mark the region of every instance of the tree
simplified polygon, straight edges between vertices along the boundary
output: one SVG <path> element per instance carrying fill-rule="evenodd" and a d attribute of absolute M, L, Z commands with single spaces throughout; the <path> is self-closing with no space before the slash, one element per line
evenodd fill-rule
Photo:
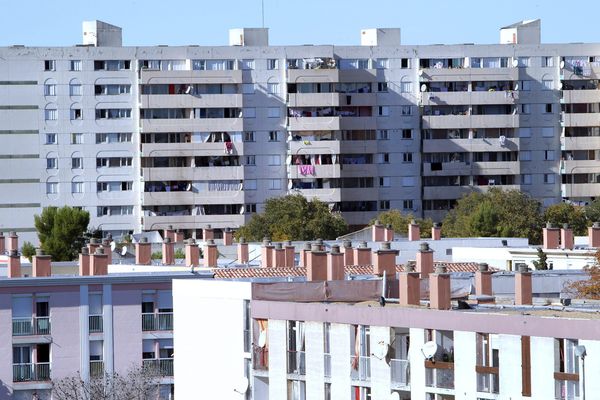
<path fill-rule="evenodd" d="M 516 190 L 505 191 L 499 188 L 491 188 L 485 193 L 473 192 L 458 200 L 456 205 L 446 216 L 443 222 L 443 230 L 446 237 L 477 237 L 481 236 L 502 237 L 527 237 L 532 244 L 540 243 L 543 220 L 541 213 L 541 204 L 527 194 Z"/>
<path fill-rule="evenodd" d="M 574 235 L 587 235 L 587 227 L 586 210 L 582 207 L 577 206 L 567 203 L 560 203 L 549 206 L 544 212 L 544 220 L 553 224 L 556 226 L 562 226 L 563 224 L 567 224 L 572 228 Z"/>
<path fill-rule="evenodd" d="M 326 204 L 316 199 L 309 201 L 301 195 L 289 195 L 272 199 L 266 201 L 264 213 L 253 216 L 251 220 L 236 232 L 236 237 L 243 237 L 250 241 L 259 241 L 268 236 L 274 241 L 295 240 L 304 241 L 318 238 L 327 239 L 334 239 L 347 232 L 347 224 L 341 216 L 331 212 Z"/>
<path fill-rule="evenodd" d="M 156 371 L 142 367 L 132 367 L 123 375 L 116 373 L 96 377 L 92 377 L 87 381 L 83 381 L 78 373 L 53 382 L 52 391 L 52 398 L 57 400 L 144 400 L 158 398 L 159 388 L 159 375 Z"/>
<path fill-rule="evenodd" d="M 537 271 L 538 270 L 547 270 L 548 268 L 547 260 L 547 256 L 545 252 L 541 249 L 543 248 L 538 248 L 537 251 L 538 260 L 534 260 L 533 263 Z"/>
<path fill-rule="evenodd" d="M 88 212 L 80 209 L 65 206 L 61 208 L 53 207 L 47 207 L 43 209 L 41 215 L 35 215 L 34 220 L 41 248 L 46 254 L 51 255 L 54 261 L 70 261 L 76 258 L 77 255 L 84 243 L 84 238 L 89 222 L 90 217 Z"/>
<path fill-rule="evenodd" d="M 585 267 L 584 270 L 587 276 L 587 279 L 566 283 L 564 288 L 568 294 L 575 298 L 583 299 L 600 300 L 600 249 L 594 253 L 595 262 L 594 265 Z"/>
<path fill-rule="evenodd" d="M 22 255 L 27 258 L 31 263 L 32 261 L 32 257 L 36 254 L 36 250 L 32 243 L 28 241 L 25 241 L 22 246 L 21 251 Z"/>
<path fill-rule="evenodd" d="M 596 198 L 592 203 L 585 207 L 585 213 L 587 220 L 593 223 L 594 222 L 599 222 L 600 220 L 600 198 Z"/>
<path fill-rule="evenodd" d="M 414 218 L 412 214 L 402 214 L 400 210 L 392 209 L 381 213 L 376 218 L 370 221 L 369 225 L 373 225 L 377 220 L 384 225 L 391 225 L 395 233 L 403 234 L 407 234 L 408 230 L 408 226 L 413 219 L 420 226 L 421 232 L 421 237 L 431 237 L 431 229 L 433 225 L 433 221 L 429 218 L 423 219 Z"/>

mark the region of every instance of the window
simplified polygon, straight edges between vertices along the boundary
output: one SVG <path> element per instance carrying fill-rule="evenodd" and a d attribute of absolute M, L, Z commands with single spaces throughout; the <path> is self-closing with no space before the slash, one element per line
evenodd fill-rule
<path fill-rule="evenodd" d="M 82 94 L 82 85 L 80 84 L 70 84 L 69 87 L 70 95 L 73 96 L 81 96 Z"/>
<path fill-rule="evenodd" d="M 84 191 L 84 183 L 82 182 L 72 182 L 71 187 L 71 192 L 74 193 L 83 193 Z"/>
<path fill-rule="evenodd" d="M 247 107 L 242 109 L 242 114 L 244 118 L 255 118 L 256 116 L 256 108 L 253 108 Z"/>
<path fill-rule="evenodd" d="M 57 144 L 57 135 L 54 133 L 49 133 L 47 134 L 46 135 L 46 143 L 44 144 Z"/>
<path fill-rule="evenodd" d="M 96 109 L 96 119 L 122 119 L 131 118 L 131 109 Z"/>
<path fill-rule="evenodd" d="M 519 89 L 522 91 L 530 91 L 531 89 L 531 80 L 520 80 L 518 84 L 516 89 L 519 90 Z"/>
<path fill-rule="evenodd" d="M 554 135 L 554 127 L 542 127 L 542 136 L 545 137 L 553 137 Z"/>
<path fill-rule="evenodd" d="M 381 58 L 383 59 L 377 59 L 375 63 L 375 68 L 378 69 L 388 69 L 389 67 L 389 59 L 385 58 Z"/>
<path fill-rule="evenodd" d="M 521 184 L 524 185 L 530 185 L 532 182 L 532 175 L 530 174 L 522 174 L 521 177 Z"/>
<path fill-rule="evenodd" d="M 526 115 L 530 114 L 531 110 L 531 105 L 529 104 L 519 104 L 519 113 L 522 114 Z"/>
<path fill-rule="evenodd" d="M 280 141 L 280 137 L 279 133 L 281 132 L 277 131 L 270 131 L 269 134 L 269 141 L 272 142 L 276 142 Z"/>
<path fill-rule="evenodd" d="M 530 57 L 518 57 L 518 67 L 530 67 Z"/>
<path fill-rule="evenodd" d="M 390 187 L 391 185 L 391 178 L 389 177 L 380 177 L 379 182 L 379 186 L 384 187 Z"/>
<path fill-rule="evenodd" d="M 256 213 L 256 204 L 255 204 L 249 203 L 251 204 L 245 204 L 244 209 L 246 214 L 247 213 Z"/>
<path fill-rule="evenodd" d="M 82 110 L 78 108 L 74 109 L 71 109 L 71 120 L 77 120 L 82 119 Z"/>
<path fill-rule="evenodd" d="M 281 188 L 281 180 L 279 179 L 270 179 L 269 182 L 269 190 L 280 190 Z"/>
<path fill-rule="evenodd" d="M 553 108 L 551 103 L 549 103 L 545 105 L 545 113 L 551 113 L 553 112 L 552 109 Z"/>
<path fill-rule="evenodd" d="M 281 165 L 281 156 L 279 155 L 268 155 L 268 165 L 271 166 L 276 166 Z"/>
<path fill-rule="evenodd" d="M 412 163 L 413 161 L 413 153 L 409 152 L 404 152 L 406 153 L 402 153 L 403 157 L 403 163 Z"/>
<path fill-rule="evenodd" d="M 48 169 L 56 169 L 58 166 L 57 158 L 51 157 L 46 159 L 47 164 L 46 167 Z"/>
<path fill-rule="evenodd" d="M 401 115 L 403 115 L 407 116 L 412 115 L 412 107 L 410 106 L 402 106 L 401 109 Z"/>
<path fill-rule="evenodd" d="M 527 138 L 531 137 L 531 128 L 527 127 L 522 127 L 518 129 L 518 134 L 520 138 Z"/>
<path fill-rule="evenodd" d="M 111 181 L 109 182 L 97 182 L 97 192 L 103 192 L 124 191 L 131 191 L 133 186 L 133 182 L 129 181 Z"/>
<path fill-rule="evenodd" d="M 279 83 L 268 83 L 267 85 L 268 93 L 271 94 L 276 95 L 280 93 L 280 87 Z"/>
<path fill-rule="evenodd" d="M 74 169 L 79 169 L 83 168 L 83 158 L 77 157 L 71 159 L 71 168 Z"/>
<path fill-rule="evenodd" d="M 44 70 L 47 71 L 55 71 L 55 60 L 45 60 L 44 63 Z"/>
<path fill-rule="evenodd" d="M 553 90 L 554 88 L 554 81 L 552 80 L 544 80 L 542 81 L 543 85 L 543 89 L 546 90 Z"/>
<path fill-rule="evenodd" d="M 412 91 L 412 82 L 401 82 L 401 92 L 404 93 L 411 93 Z"/>
<path fill-rule="evenodd" d="M 253 155 L 249 155 L 245 156 L 245 165 L 249 166 L 253 166 L 256 165 L 255 156 Z"/>
<path fill-rule="evenodd" d="M 382 164 L 389 163 L 389 153 L 378 153 L 377 156 L 378 163 Z"/>
<path fill-rule="evenodd" d="M 71 144 L 83 144 L 83 137 L 84 139 L 83 133 L 72 133 L 71 136 Z"/>
<path fill-rule="evenodd" d="M 402 139 L 412 139 L 413 137 L 413 133 L 412 129 L 403 129 L 402 132 Z"/>
<path fill-rule="evenodd" d="M 382 116 L 386 117 L 389 116 L 389 107 L 387 106 L 378 106 L 378 116 Z"/>
<path fill-rule="evenodd" d="M 377 130 L 377 136 L 378 140 L 389 140 L 389 134 L 388 130 Z"/>
<path fill-rule="evenodd" d="M 555 152 L 552 150 L 548 150 L 544 151 L 544 160 L 550 161 L 554 161 L 555 157 Z"/>
<path fill-rule="evenodd" d="M 96 133 L 96 144 L 105 143 L 123 143 L 132 141 L 132 133 Z"/>
<path fill-rule="evenodd" d="M 414 187 L 415 185 L 415 177 L 402 177 L 401 182 L 401 186 L 406 187 Z"/>
<path fill-rule="evenodd" d="M 58 193 L 58 182 L 47 182 L 46 185 L 46 193 L 49 194 L 54 194 Z"/>
<path fill-rule="evenodd" d="M 58 118 L 58 110 L 56 109 L 46 109 L 44 113 L 45 120 L 48 121 L 53 120 L 57 120 Z"/>
<path fill-rule="evenodd" d="M 70 63 L 70 71 L 81 71 L 82 69 L 82 61 L 80 60 L 71 60 Z"/>
<path fill-rule="evenodd" d="M 54 84 L 45 84 L 44 87 L 44 95 L 47 96 L 56 96 L 56 85 Z"/>
<path fill-rule="evenodd" d="M 279 60 L 277 59 L 268 59 L 267 62 L 267 69 L 270 70 L 274 70 L 279 69 Z"/>
<path fill-rule="evenodd" d="M 520 160 L 523 161 L 531 161 L 531 151 L 521 151 L 520 154 Z"/>
<path fill-rule="evenodd" d="M 379 210 L 389 210 L 390 208 L 390 201 L 388 200 L 381 200 L 379 203 Z"/>
<path fill-rule="evenodd" d="M 554 65 L 554 58 L 551 56 L 545 56 L 543 57 L 542 58 L 542 67 L 553 67 Z"/>
<path fill-rule="evenodd" d="M 247 179 L 243 181 L 243 186 L 244 190 L 256 190 L 257 188 L 257 181 L 253 179 Z"/>
<path fill-rule="evenodd" d="M 108 84 L 106 85 L 95 85 L 94 87 L 95 95 L 117 95 L 130 93 L 131 89 L 131 85 L 125 84 Z"/>
<path fill-rule="evenodd" d="M 122 70 L 127 70 L 131 69 L 131 64 L 130 60 L 94 60 L 94 70 L 98 71 L 99 70 L 115 71 Z M 142 60 L 139 66 L 151 69 L 160 69 L 160 61 L 152 60 Z M 154 68 L 151 68 L 150 65 L 151 63 Z"/>
<path fill-rule="evenodd" d="M 414 208 L 414 204 L 413 200 L 403 200 L 403 209 L 406 210 L 413 210 Z"/>
<path fill-rule="evenodd" d="M 555 182 L 555 174 L 544 174 L 544 183 L 547 184 L 554 184 Z"/>
<path fill-rule="evenodd" d="M 377 91 L 380 92 L 388 92 L 388 83 L 386 82 L 377 82 Z"/>
<path fill-rule="evenodd" d="M 410 59 L 406 58 L 402 58 L 401 61 L 401 67 L 402 69 L 406 69 L 410 68 Z"/>
<path fill-rule="evenodd" d="M 242 84 L 242 93 L 245 94 L 255 94 L 256 86 L 255 84 Z"/>
<path fill-rule="evenodd" d="M 269 119 L 270 118 L 279 118 L 281 114 L 280 113 L 280 108 L 278 107 L 269 107 L 267 110 Z"/>
<path fill-rule="evenodd" d="M 241 60 L 241 64 L 242 70 L 253 70 L 255 67 L 255 63 L 253 59 L 243 59 L 245 60 Z"/>
<path fill-rule="evenodd" d="M 252 131 L 248 131 L 244 132 L 244 142 L 254 142 L 255 140 L 254 136 L 254 132 Z"/>

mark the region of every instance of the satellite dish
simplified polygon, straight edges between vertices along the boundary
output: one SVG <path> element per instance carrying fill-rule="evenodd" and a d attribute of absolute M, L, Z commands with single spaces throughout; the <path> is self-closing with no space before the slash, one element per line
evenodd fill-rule
<path fill-rule="evenodd" d="M 111 252 L 114 252 L 116 248 L 116 244 L 115 241 L 112 241 L 110 244 Z"/>
<path fill-rule="evenodd" d="M 422 76 L 424 72 L 422 69 L 419 69 L 418 74 L 420 76 Z"/>
<path fill-rule="evenodd" d="M 121 250 L 121 255 L 124 256 L 127 254 L 128 250 L 127 246 L 123 246 Z"/>
<path fill-rule="evenodd" d="M 389 397 L 390 400 L 400 400 L 400 396 L 398 392 L 392 392 Z"/>
<path fill-rule="evenodd" d="M 427 90 L 427 85 L 423 84 L 422 84 L 420 88 L 421 92 L 426 92 Z"/>
<path fill-rule="evenodd" d="M 563 69 L 565 65 L 565 64 L 564 60 L 561 60 L 560 64 L 560 68 Z"/>
<path fill-rule="evenodd" d="M 514 87 L 514 90 L 519 90 L 519 85 L 517 82 Z"/>
<path fill-rule="evenodd" d="M 563 85 L 562 82 L 559 82 L 558 85 L 557 84 L 559 90 L 562 90 L 563 89 Z"/>
<path fill-rule="evenodd" d="M 378 342 L 374 349 L 373 355 L 377 358 L 381 360 L 383 360 L 387 355 L 389 351 L 389 344 L 383 341 L 379 341 L 381 342 Z"/>
<path fill-rule="evenodd" d="M 518 60 L 519 59 L 513 59 L 512 61 L 512 65 L 513 67 L 517 67 L 519 63 Z"/>
<path fill-rule="evenodd" d="M 432 341 L 428 341 L 421 347 L 421 351 L 426 359 L 433 359 L 438 351 L 439 346 L 436 342 Z"/>
<path fill-rule="evenodd" d="M 237 382 L 234 388 L 234 391 L 241 394 L 245 394 L 247 392 L 249 385 L 249 380 L 245 377 L 243 377 Z"/>
<path fill-rule="evenodd" d="M 258 344 L 259 347 L 263 348 L 266 346 L 267 338 L 267 333 L 265 330 L 261 330 L 259 335 Z"/>

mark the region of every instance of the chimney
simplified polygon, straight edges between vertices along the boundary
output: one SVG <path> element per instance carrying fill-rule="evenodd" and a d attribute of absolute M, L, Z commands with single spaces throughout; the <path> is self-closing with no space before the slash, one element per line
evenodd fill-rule
<path fill-rule="evenodd" d="M 99 275 L 108 275 L 108 268 L 107 255 L 105 255 L 102 248 L 97 248 L 92 256 L 90 254 L 90 275 L 96 276 Z"/>
<path fill-rule="evenodd" d="M 88 247 L 82 247 L 81 252 L 79 255 L 79 275 L 82 276 L 86 276 L 90 275 L 90 256 Z"/>
<path fill-rule="evenodd" d="M 287 241 L 285 247 L 285 267 L 291 268 L 295 267 L 295 247 L 293 246 L 291 241 Z"/>
<path fill-rule="evenodd" d="M 354 259 L 355 265 L 372 265 L 371 256 L 371 249 L 367 247 L 367 242 L 361 241 L 358 246 L 358 247 L 354 249 Z"/>
<path fill-rule="evenodd" d="M 135 263 L 138 265 L 151 265 L 151 253 L 152 255 L 151 247 L 151 243 L 149 243 L 147 237 L 143 237 L 135 244 L 136 252 L 136 259 Z"/>
<path fill-rule="evenodd" d="M 434 266 L 433 257 L 433 250 L 430 249 L 428 243 L 424 242 L 420 244 L 420 248 L 417 252 L 416 257 L 416 270 L 421 274 L 421 278 L 428 278 L 429 274 L 433 272 L 433 264 Z"/>
<path fill-rule="evenodd" d="M 246 243 L 245 238 L 241 237 L 240 237 L 238 241 L 237 251 L 239 263 L 244 264 L 245 264 L 249 262 L 249 258 L 248 243 Z"/>
<path fill-rule="evenodd" d="M 16 278 L 21 277 L 21 267 L 20 256 L 17 250 L 10 250 L 9 253 L 7 263 L 7 274 L 8 278 Z"/>
<path fill-rule="evenodd" d="M 391 249 L 391 246 L 389 242 L 383 242 L 380 246 L 380 250 L 373 252 L 373 275 L 383 276 L 385 270 L 387 280 L 388 279 L 395 279 L 396 273 L 396 257 L 399 253 L 399 251 Z"/>
<path fill-rule="evenodd" d="M 97 238 L 93 238 L 93 237 L 89 239 L 88 247 L 89 251 L 90 255 L 91 255 L 95 254 L 96 248 L 97 250 L 100 246 L 101 245 Z"/>
<path fill-rule="evenodd" d="M 574 247 L 574 238 L 572 229 L 570 228 L 568 224 L 563 224 L 563 228 L 562 226 L 560 233 L 561 239 L 561 248 L 564 249 L 568 249 L 572 250 Z"/>
<path fill-rule="evenodd" d="M 391 224 L 387 224 L 385 227 L 384 234 L 384 241 L 390 242 L 394 241 L 395 236 L 393 228 Z"/>
<path fill-rule="evenodd" d="M 42 250 L 38 248 L 36 251 L 36 255 L 32 257 L 32 277 L 47 277 L 51 276 L 51 255 L 45 255 Z"/>
<path fill-rule="evenodd" d="M 315 242 L 318 246 L 319 244 L 320 251 L 326 251 L 325 246 L 323 239 L 318 238 Z M 312 247 L 311 248 L 312 250 Z"/>
<path fill-rule="evenodd" d="M 208 224 L 203 230 L 203 239 L 204 241 L 208 241 L 209 239 L 213 239 L 214 241 L 214 230 L 210 224 Z"/>
<path fill-rule="evenodd" d="M 381 242 L 385 240 L 385 229 L 384 227 L 379 220 L 376 220 L 372 226 L 371 225 L 372 241 L 375 242 Z"/>
<path fill-rule="evenodd" d="M 5 242 L 5 238 L 4 233 L 0 231 L 0 254 L 4 254 L 4 253 L 6 250 Z"/>
<path fill-rule="evenodd" d="M 414 221 L 416 220 L 411 220 L 411 221 L 408 226 L 408 240 L 411 241 L 416 241 L 420 240 L 420 226 Z"/>
<path fill-rule="evenodd" d="M 600 247 L 600 222 L 594 222 L 592 226 L 588 228 L 588 233 L 589 247 L 597 248 Z M 0 241 L 2 239 L 0 236 Z M 0 242 L 0 246 L 1 246 L 1 242 Z"/>
<path fill-rule="evenodd" d="M 493 272 L 489 271 L 489 267 L 487 263 L 479 263 L 478 271 L 475 272 L 475 295 L 478 297 L 482 296 L 486 296 L 493 297 L 492 282 L 492 276 Z M 483 302 L 493 302 L 493 298 L 488 301 L 484 301 L 480 298 L 476 299 L 478 303 Z"/>
<path fill-rule="evenodd" d="M 11 250 L 17 250 L 19 249 L 18 242 L 18 236 L 16 232 L 17 231 L 10 231 L 8 239 L 9 239 L 7 249 L 10 253 Z"/>
<path fill-rule="evenodd" d="M 200 266 L 200 250 L 193 238 L 191 238 L 185 241 L 185 265 L 189 267 L 196 266 Z"/>
<path fill-rule="evenodd" d="M 111 244 L 109 239 L 103 239 L 102 242 L 102 247 L 104 250 L 104 254 L 107 255 L 107 261 L 109 265 L 112 264 L 112 253 Z"/>
<path fill-rule="evenodd" d="M 434 273 L 430 274 L 429 279 L 430 303 L 430 308 L 440 310 L 447 310 L 451 309 L 451 294 L 450 275 L 448 274 L 445 266 L 437 266 Z"/>
<path fill-rule="evenodd" d="M 168 238 L 169 239 L 173 242 L 175 238 L 175 232 L 172 225 L 170 225 L 164 230 L 163 235 L 164 239 Z"/>
<path fill-rule="evenodd" d="M 345 272 L 343 263 L 344 259 L 344 255 L 340 251 L 339 245 L 333 245 L 331 248 L 331 252 L 327 256 L 327 281 L 340 280 L 345 280 Z"/>
<path fill-rule="evenodd" d="M 282 243 L 276 243 L 273 250 L 272 251 L 272 255 L 273 259 L 272 262 L 272 266 L 278 268 L 285 267 L 286 261 L 285 249 L 283 247 Z"/>
<path fill-rule="evenodd" d="M 307 253 L 308 261 L 308 265 L 306 271 L 306 281 L 323 281 L 327 280 L 327 252 L 321 250 L 320 245 L 315 243 L 311 247 L 311 251 Z"/>
<path fill-rule="evenodd" d="M 268 268 L 273 267 L 273 251 L 274 247 L 271 243 L 269 238 L 265 237 L 263 240 L 261 248 L 261 267 Z"/>
<path fill-rule="evenodd" d="M 342 252 L 344 255 L 344 266 L 353 265 L 354 265 L 354 251 L 352 247 L 352 243 L 351 241 L 347 239 L 343 241 L 342 246 Z"/>
<path fill-rule="evenodd" d="M 515 272 L 515 305 L 532 305 L 532 275 L 528 268 L 526 264 L 518 264 L 518 271 Z"/>
<path fill-rule="evenodd" d="M 214 241 L 214 239 L 208 239 L 204 248 L 204 267 L 217 267 L 218 265 L 217 261 L 218 257 L 218 250 L 217 246 Z"/>
<path fill-rule="evenodd" d="M 174 233 L 173 243 L 180 243 L 184 241 L 184 233 L 179 229 L 177 229 Z"/>
<path fill-rule="evenodd" d="M 225 228 L 223 232 L 223 243 L 225 246 L 229 246 L 233 244 L 233 231 L 229 228 Z"/>
<path fill-rule="evenodd" d="M 169 237 L 165 237 L 163 240 L 162 249 L 162 264 L 165 265 L 173 265 L 175 260 L 174 259 L 174 244 Z"/>
<path fill-rule="evenodd" d="M 441 225 L 438 223 L 433 223 L 431 234 L 432 240 L 440 240 L 441 238 Z"/>
<path fill-rule="evenodd" d="M 559 248 L 559 229 L 552 226 L 552 224 L 548 222 L 543 230 L 543 249 L 555 249 Z"/>
<path fill-rule="evenodd" d="M 403 306 L 414 305 L 420 305 L 420 274 L 415 271 L 414 265 L 408 263 L 404 272 L 399 273 L 399 304 Z"/>
<path fill-rule="evenodd" d="M 311 243 L 309 242 L 305 242 L 301 251 L 300 252 L 300 266 L 303 267 L 307 267 L 308 261 L 309 260 L 308 253 L 310 252 L 311 248 Z"/>

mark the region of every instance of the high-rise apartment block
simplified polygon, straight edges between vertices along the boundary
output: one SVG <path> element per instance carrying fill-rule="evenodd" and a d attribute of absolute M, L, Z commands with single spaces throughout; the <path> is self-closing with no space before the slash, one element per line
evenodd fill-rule
<path fill-rule="evenodd" d="M 0 222 L 0 231 L 19 231 L 24 237 L 33 236 L 33 216 L 45 206 L 69 204 L 90 210 L 91 225 L 115 236 L 133 231 L 163 229 L 170 225 L 194 234 L 208 224 L 217 229 L 241 226 L 272 197 L 295 193 L 324 201 L 352 225 L 364 225 L 379 212 L 394 208 L 439 221 L 461 195 L 495 186 L 523 190 L 547 205 L 561 201 L 588 202 L 600 193 L 599 177 L 600 137 L 599 44 L 540 44 L 540 21 L 527 21 L 501 28 L 501 45 L 400 45 L 400 29 L 363 29 L 360 46 L 269 46 L 267 29 L 238 29 L 230 31 L 230 46 L 176 46 L 122 47 L 119 27 L 95 21 L 84 23 L 84 46 L 52 48 L 15 46 L 0 48 Z"/>

